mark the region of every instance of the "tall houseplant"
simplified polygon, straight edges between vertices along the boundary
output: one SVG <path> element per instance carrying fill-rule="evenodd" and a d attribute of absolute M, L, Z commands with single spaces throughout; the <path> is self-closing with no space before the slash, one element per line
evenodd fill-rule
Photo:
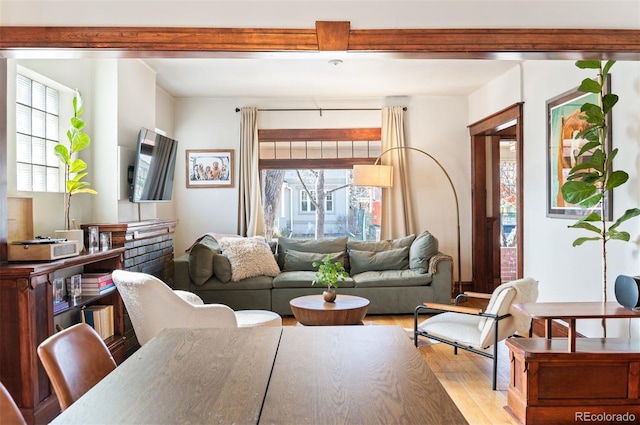
<path fill-rule="evenodd" d="M 595 208 L 592 212 L 585 216 L 569 227 L 589 231 L 591 236 L 579 237 L 573 242 L 573 246 L 578 246 L 588 241 L 600 241 L 602 257 L 602 280 L 603 302 L 607 302 L 607 242 L 611 240 L 630 241 L 629 232 L 619 230 L 619 226 L 624 222 L 640 214 L 640 208 L 629 208 L 611 224 L 606 221 L 603 201 L 606 192 L 622 185 L 628 181 L 629 175 L 624 171 L 613 168 L 613 161 L 618 153 L 618 148 L 607 152 L 608 116 L 618 101 L 618 96 L 612 93 L 605 93 L 606 82 L 609 72 L 615 61 L 608 61 L 603 65 L 601 61 L 577 61 L 576 66 L 581 69 L 590 69 L 597 70 L 597 79 L 585 78 L 577 90 L 586 93 L 594 93 L 598 95 L 598 104 L 587 103 L 582 106 L 580 118 L 586 121 L 587 127 L 575 135 L 575 139 L 586 139 L 578 155 L 577 164 L 570 171 L 567 181 L 561 188 L 563 199 L 572 204 L 577 204 L 584 208 Z M 602 327 L 606 338 L 606 324 L 603 318 Z"/>
<path fill-rule="evenodd" d="M 65 189 L 64 210 L 64 222 L 65 230 L 71 230 L 71 220 L 70 216 L 71 198 L 73 195 L 84 193 L 97 194 L 96 191 L 88 187 L 89 183 L 81 180 L 89 173 L 86 172 L 87 166 L 86 162 L 74 155 L 81 151 L 89 146 L 91 141 L 89 136 L 81 130 L 85 128 L 85 123 L 81 116 L 83 113 L 83 101 L 80 91 L 76 88 L 73 104 L 74 115 L 70 118 L 70 126 L 67 132 L 68 146 L 60 142 L 54 147 L 54 153 L 64 166 Z"/>

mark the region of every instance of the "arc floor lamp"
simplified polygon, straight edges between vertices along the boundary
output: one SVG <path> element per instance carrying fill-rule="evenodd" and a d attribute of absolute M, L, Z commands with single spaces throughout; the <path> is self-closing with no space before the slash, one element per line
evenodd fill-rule
<path fill-rule="evenodd" d="M 460 292 L 462 291 L 461 284 L 461 270 L 460 266 L 461 258 L 460 216 L 458 196 L 454 185 L 450 176 L 446 170 L 438 160 L 430 154 L 420 149 L 407 146 L 397 146 L 385 150 L 378 156 L 373 165 L 354 165 L 353 172 L 353 185 L 358 186 L 369 186 L 387 188 L 393 186 L 393 166 L 380 164 L 381 158 L 389 152 L 396 150 L 406 150 L 415 151 L 423 154 L 435 162 L 445 175 L 449 183 L 455 200 L 457 231 L 457 285 Z M 453 289 L 455 290 L 455 283 Z"/>

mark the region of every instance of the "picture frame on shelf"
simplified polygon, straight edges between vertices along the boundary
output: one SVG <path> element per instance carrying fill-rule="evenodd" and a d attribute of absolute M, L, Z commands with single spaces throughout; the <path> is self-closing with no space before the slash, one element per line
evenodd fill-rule
<path fill-rule="evenodd" d="M 68 295 L 70 300 L 76 301 L 80 297 L 82 293 L 81 286 L 81 274 L 77 274 L 72 276 L 68 280 Z"/>
<path fill-rule="evenodd" d="M 585 121 L 579 118 L 582 106 L 587 103 L 598 104 L 598 94 L 580 92 L 575 88 L 546 101 L 547 112 L 547 217 L 577 219 L 593 212 L 599 213 L 600 204 L 586 210 L 577 205 L 569 204 L 564 200 L 561 190 L 562 186 L 566 181 L 570 171 L 576 164 L 576 157 L 581 148 L 585 144 L 585 140 L 574 138 L 575 134 L 583 129 Z M 610 221 L 612 216 L 613 202 L 611 191 L 606 191 L 603 199 L 604 205 L 605 219 Z M 606 145 L 607 154 L 611 152 L 612 147 L 611 114 L 607 116 L 608 131 Z M 608 75 L 605 93 L 610 92 L 611 82 L 611 76 Z M 585 160 L 589 161 L 589 156 L 585 156 Z"/>
<path fill-rule="evenodd" d="M 53 299 L 54 305 L 62 303 L 65 301 L 64 284 L 64 278 L 55 278 L 52 283 Z"/>
<path fill-rule="evenodd" d="M 234 149 L 221 150 L 213 149 L 208 149 L 204 150 L 186 150 L 186 188 L 230 188 L 234 187 L 235 174 L 234 171 Z"/>

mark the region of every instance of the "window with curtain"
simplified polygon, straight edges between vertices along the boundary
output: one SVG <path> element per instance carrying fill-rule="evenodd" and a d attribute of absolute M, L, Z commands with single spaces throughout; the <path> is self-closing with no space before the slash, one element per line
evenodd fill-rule
<path fill-rule="evenodd" d="M 259 168 L 260 166 L 264 214 L 267 237 L 318 238 L 348 235 L 353 240 L 375 240 L 379 234 L 379 215 L 375 206 L 380 200 L 379 188 L 367 188 L 351 186 L 353 164 L 373 163 L 381 151 L 380 128 L 343 128 L 339 129 L 294 129 L 258 130 L 260 152 Z"/>
<path fill-rule="evenodd" d="M 60 177 L 60 162 L 54 154 L 54 148 L 59 139 L 59 91 L 18 73 L 16 83 L 16 149 L 17 191 L 47 192 L 61 192 Z"/>

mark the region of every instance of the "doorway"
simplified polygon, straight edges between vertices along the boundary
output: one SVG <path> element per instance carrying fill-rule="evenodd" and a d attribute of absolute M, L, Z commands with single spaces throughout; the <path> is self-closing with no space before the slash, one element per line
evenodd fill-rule
<path fill-rule="evenodd" d="M 523 243 L 523 189 L 522 174 L 523 159 L 522 148 L 523 142 L 522 103 L 519 103 L 469 126 L 471 139 L 472 167 L 472 266 L 473 291 L 491 293 L 499 284 L 522 277 L 523 271 L 522 261 Z"/>

